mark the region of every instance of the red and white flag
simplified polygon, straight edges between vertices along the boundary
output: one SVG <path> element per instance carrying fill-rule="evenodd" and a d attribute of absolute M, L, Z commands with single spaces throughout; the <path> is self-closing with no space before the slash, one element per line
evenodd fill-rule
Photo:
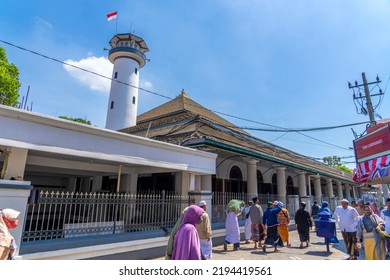
<path fill-rule="evenodd" d="M 107 15 L 107 20 L 109 21 L 113 19 L 117 18 L 117 12 L 116 11 L 108 14 Z"/>

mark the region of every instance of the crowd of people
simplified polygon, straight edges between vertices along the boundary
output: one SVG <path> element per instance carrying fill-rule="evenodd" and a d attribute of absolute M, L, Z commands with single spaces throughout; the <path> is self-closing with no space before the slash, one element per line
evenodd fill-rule
<path fill-rule="evenodd" d="M 316 200 L 311 207 L 310 211 L 306 209 L 306 202 L 300 202 L 300 208 L 295 212 L 294 219 L 300 243 L 299 248 L 310 247 L 310 233 L 315 227 L 315 220 L 324 215 L 334 219 L 340 231 L 350 260 L 358 259 L 360 250 L 364 250 L 365 260 L 384 260 L 390 252 L 390 240 L 381 239 L 380 231 L 390 232 L 390 199 L 386 199 L 386 206 L 380 211 L 375 203 L 365 204 L 362 199 L 351 203 L 346 199 L 342 199 L 341 204 L 332 212 L 327 201 L 323 201 L 320 206 Z M 246 218 L 244 232 L 246 245 L 253 242 L 255 249 L 260 249 L 266 252 L 268 246 L 277 252 L 279 247 L 291 246 L 289 228 L 291 220 L 289 212 L 281 201 L 269 201 L 264 212 L 258 198 L 254 197 L 249 203 L 239 200 L 232 200 L 227 204 L 225 226 L 226 233 L 223 247 L 226 252 L 231 244 L 235 251 L 240 249 L 241 234 L 238 217 L 244 214 Z M 172 231 L 168 243 L 166 254 L 166 259 L 179 260 L 206 260 L 212 258 L 212 234 L 210 220 L 206 211 L 207 204 L 204 200 L 197 205 L 193 205 L 185 208 Z"/>
<path fill-rule="evenodd" d="M 306 202 L 300 202 L 300 207 L 294 215 L 294 220 L 299 237 L 301 248 L 310 246 L 310 232 L 313 228 L 315 220 L 324 215 L 334 218 L 341 233 L 349 260 L 358 260 L 360 250 L 364 249 L 365 260 L 384 260 L 390 252 L 390 240 L 382 235 L 390 236 L 390 198 L 387 198 L 385 207 L 380 210 L 375 203 L 365 204 L 362 198 L 356 202 L 352 201 L 350 206 L 348 199 L 341 199 L 341 205 L 336 207 L 335 211 L 332 213 L 327 202 L 323 201 L 320 207 L 315 200 L 309 212 L 306 208 Z M 245 226 L 245 243 L 253 242 L 255 249 L 261 248 L 266 253 L 267 245 L 272 247 L 274 252 L 278 252 L 278 247 L 291 246 L 289 235 L 290 214 L 281 201 L 267 202 L 267 208 L 263 211 L 258 198 L 254 197 L 248 204 L 239 200 L 232 200 L 227 204 L 225 226 L 226 233 L 224 245 L 224 250 L 228 251 L 228 245 L 233 243 L 233 250 L 240 250 L 241 235 L 238 217 L 244 213 L 246 217 Z M 212 234 L 211 223 L 207 211 L 207 201 L 200 201 L 198 205 L 192 205 L 184 209 L 172 230 L 168 241 L 165 259 L 170 260 L 205 260 L 212 259 Z M 18 226 L 18 219 L 20 212 L 8 208 L 0 211 L 0 260 L 12 259 L 16 248 L 15 241 L 10 231 Z"/>
<path fill-rule="evenodd" d="M 371 203 L 365 204 L 363 199 L 359 199 L 354 207 L 352 201 L 350 206 L 347 199 L 341 199 L 341 205 L 336 208 L 333 214 L 345 244 L 346 250 L 350 260 L 357 260 L 359 257 L 360 249 L 364 249 L 365 260 L 384 260 L 390 251 L 390 240 L 387 240 L 381 237 L 381 232 L 384 231 L 390 234 L 390 200 L 389 197 L 386 201 L 386 206 L 381 212 L 375 203 Z"/>

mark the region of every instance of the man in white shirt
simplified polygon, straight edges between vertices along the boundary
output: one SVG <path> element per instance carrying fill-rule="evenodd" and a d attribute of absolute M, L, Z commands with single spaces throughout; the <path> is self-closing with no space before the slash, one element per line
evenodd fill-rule
<path fill-rule="evenodd" d="M 338 224 L 338 227 L 342 234 L 346 249 L 350 257 L 347 259 L 352 260 L 356 260 L 359 255 L 359 248 L 360 244 L 357 239 L 357 222 L 359 215 L 356 209 L 350 206 L 347 199 L 341 199 L 341 206 L 337 207 L 333 215 L 333 216 Z"/>

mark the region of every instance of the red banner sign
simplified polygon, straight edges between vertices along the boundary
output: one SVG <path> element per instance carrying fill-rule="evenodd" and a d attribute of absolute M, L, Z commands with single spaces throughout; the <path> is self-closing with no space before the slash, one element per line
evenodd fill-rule
<path fill-rule="evenodd" d="M 390 129 L 389 124 L 385 124 L 387 125 L 381 127 L 374 131 L 354 141 L 355 156 L 358 163 L 364 161 L 381 156 L 388 154 L 390 154 Z"/>

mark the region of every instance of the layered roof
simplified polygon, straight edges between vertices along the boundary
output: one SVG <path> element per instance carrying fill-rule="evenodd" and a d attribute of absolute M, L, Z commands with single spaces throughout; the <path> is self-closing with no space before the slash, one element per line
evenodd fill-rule
<path fill-rule="evenodd" d="M 328 166 L 312 158 L 297 153 L 256 137 L 250 134 L 221 117 L 216 113 L 202 106 L 194 101 L 182 90 L 181 94 L 174 99 L 138 116 L 136 126 L 121 130 L 124 132 L 144 136 L 158 140 L 186 146 L 195 147 L 201 149 L 206 147 L 218 150 L 222 150 L 241 155 L 258 159 L 266 160 L 274 163 L 306 171 L 312 174 L 319 174 L 331 178 L 335 178 L 352 183 L 352 174 L 347 174 L 337 169 Z"/>

